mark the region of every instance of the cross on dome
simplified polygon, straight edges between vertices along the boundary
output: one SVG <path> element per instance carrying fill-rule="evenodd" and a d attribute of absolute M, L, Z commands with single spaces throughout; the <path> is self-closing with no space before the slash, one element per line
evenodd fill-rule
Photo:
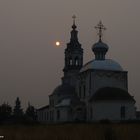
<path fill-rule="evenodd" d="M 73 24 L 75 24 L 75 22 L 76 16 L 74 15 L 72 16 L 73 20 Z"/>
<path fill-rule="evenodd" d="M 103 32 L 102 34 L 103 30 L 106 30 L 106 28 L 102 23 L 102 21 L 100 21 L 96 27 L 95 25 L 95 29 L 99 30 L 98 35 L 99 35 L 99 39 L 100 43 L 102 40 Z"/>

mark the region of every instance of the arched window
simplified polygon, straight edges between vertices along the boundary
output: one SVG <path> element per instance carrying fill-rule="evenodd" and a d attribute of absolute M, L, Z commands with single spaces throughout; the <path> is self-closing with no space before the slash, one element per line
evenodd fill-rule
<path fill-rule="evenodd" d="M 81 86 L 79 86 L 79 96 L 81 99 Z"/>
<path fill-rule="evenodd" d="M 60 112 L 61 111 L 57 110 L 57 120 L 61 119 L 60 118 Z"/>
<path fill-rule="evenodd" d="M 126 110 L 125 106 L 121 106 L 120 112 L 121 118 L 121 119 L 125 119 L 126 114 Z"/>
<path fill-rule="evenodd" d="M 69 58 L 69 65 L 72 65 L 72 58 Z"/>
<path fill-rule="evenodd" d="M 49 112 L 47 110 L 47 120 L 49 120 Z"/>
<path fill-rule="evenodd" d="M 90 108 L 90 119 L 92 119 L 93 115 L 93 111 L 91 106 Z"/>
<path fill-rule="evenodd" d="M 79 64 L 79 60 L 77 56 L 75 59 L 75 65 L 78 66 Z"/>
<path fill-rule="evenodd" d="M 83 58 L 80 58 L 79 65 L 82 65 L 83 63 Z"/>
<path fill-rule="evenodd" d="M 85 98 L 86 94 L 86 86 L 84 84 L 83 89 L 83 98 Z"/>

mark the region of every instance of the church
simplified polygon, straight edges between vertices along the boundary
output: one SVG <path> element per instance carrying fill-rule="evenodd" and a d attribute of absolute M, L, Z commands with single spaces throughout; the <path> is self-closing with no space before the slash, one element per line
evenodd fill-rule
<path fill-rule="evenodd" d="M 107 120 L 113 121 L 128 120 L 132 120 L 136 119 L 136 112 L 135 101 L 134 97 L 129 94 L 128 89 L 128 80 L 127 76 L 128 72 L 124 70 L 121 65 L 112 59 L 107 59 L 105 54 L 109 51 L 109 46 L 103 42 L 102 36 L 102 32 L 106 29 L 100 20 L 99 24 L 95 27 L 98 31 L 99 40 L 93 44 L 92 48 L 95 58 L 83 65 L 83 50 L 81 45 L 78 40 L 78 34 L 77 27 L 75 23 L 75 15 L 73 18 L 73 22 L 70 40 L 69 44 L 68 42 L 64 53 L 65 57 L 64 70 L 63 68 L 64 75 L 62 78 L 62 84 L 55 88 L 51 95 L 49 95 L 49 105 L 42 107 L 37 110 L 38 121 L 44 123 L 50 123 L 69 122 L 82 121 L 87 122 Z"/>

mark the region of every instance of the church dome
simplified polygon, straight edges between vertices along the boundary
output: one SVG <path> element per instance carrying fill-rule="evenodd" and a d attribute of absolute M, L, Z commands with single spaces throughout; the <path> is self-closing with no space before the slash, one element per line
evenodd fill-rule
<path fill-rule="evenodd" d="M 55 91 L 54 89 L 53 94 L 62 95 L 74 95 L 75 93 L 75 88 L 72 86 L 68 84 L 63 84 L 55 88 Z"/>
<path fill-rule="evenodd" d="M 96 43 L 92 46 L 92 51 L 94 52 L 98 52 L 102 51 L 107 52 L 109 47 L 107 47 L 109 46 L 101 41 L 100 41 Z"/>
<path fill-rule="evenodd" d="M 83 72 L 90 69 L 97 70 L 104 70 L 119 71 L 123 71 L 123 68 L 119 65 L 121 64 L 119 64 L 115 61 L 110 59 L 106 59 L 104 60 L 93 60 L 87 63 L 81 68 L 80 72 Z"/>

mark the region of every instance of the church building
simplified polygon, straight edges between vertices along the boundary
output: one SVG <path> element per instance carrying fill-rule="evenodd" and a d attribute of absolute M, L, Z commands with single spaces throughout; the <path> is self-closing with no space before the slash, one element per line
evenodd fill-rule
<path fill-rule="evenodd" d="M 78 34 L 77 27 L 75 23 L 75 15 L 73 18 L 73 22 L 70 41 L 67 45 L 65 52 L 65 61 L 63 70 L 64 74 L 61 85 L 55 88 L 51 95 L 49 95 L 49 104 L 37 110 L 38 121 L 44 123 L 72 122 L 79 121 L 89 122 L 94 121 L 108 120 L 113 121 L 128 120 L 132 120 L 136 119 L 136 114 L 135 99 L 128 92 L 128 80 L 127 76 L 128 72 L 123 69 L 120 64 L 115 61 L 111 59 L 106 59 L 106 54 L 109 50 L 109 46 L 103 42 L 102 36 L 102 32 L 105 28 L 101 21 L 95 28 L 98 30 L 99 41 L 93 44 L 92 48 L 95 58 L 83 65 L 83 50 L 81 45 L 78 40 Z"/>

